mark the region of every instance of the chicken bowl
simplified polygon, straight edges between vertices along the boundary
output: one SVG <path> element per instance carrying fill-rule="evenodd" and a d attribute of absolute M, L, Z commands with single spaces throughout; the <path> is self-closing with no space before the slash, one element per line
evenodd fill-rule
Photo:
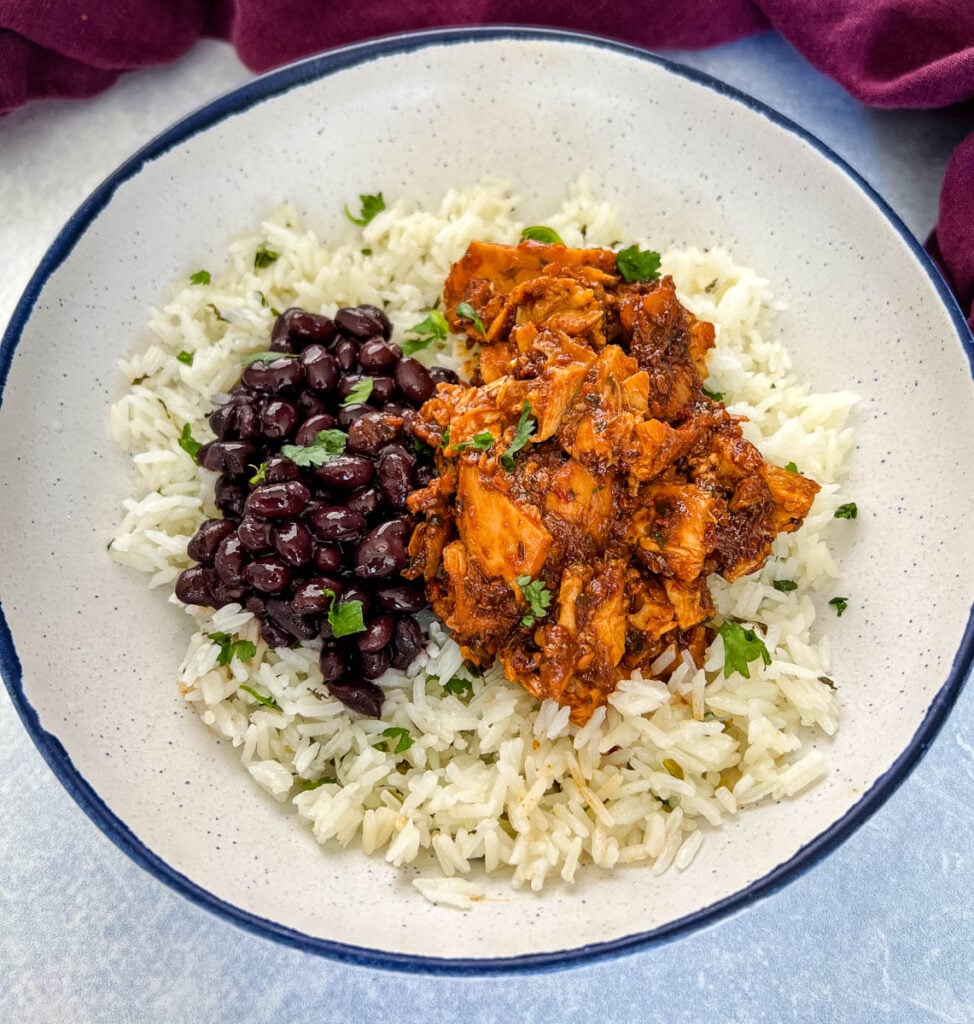
<path fill-rule="evenodd" d="M 301 948 L 356 962 L 432 972 L 493 972 L 563 966 L 672 938 L 747 903 L 809 867 L 880 806 L 935 736 L 970 665 L 971 492 L 961 423 L 973 419 L 969 333 L 936 271 L 890 211 L 828 150 L 757 103 L 626 46 L 551 31 L 490 30 L 419 34 L 352 47 L 269 74 L 178 124 L 117 171 L 70 222 L 35 277 L 4 338 L 3 455 L 9 473 L 27 459 L 26 496 L 3 500 L 4 678 L 28 729 L 58 776 L 102 829 L 160 880 L 237 924 Z M 70 409 L 71 428 L 52 446 L 46 408 Z M 57 628 L 58 645 L 39 640 L 40 619 Z M 72 600 L 51 609 L 52 587 Z"/>

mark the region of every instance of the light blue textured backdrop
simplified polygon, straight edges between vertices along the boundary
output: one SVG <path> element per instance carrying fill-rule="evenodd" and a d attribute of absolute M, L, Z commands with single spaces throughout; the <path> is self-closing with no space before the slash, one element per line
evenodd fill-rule
<path fill-rule="evenodd" d="M 603 964 L 555 974 L 477 981 L 413 977 L 343 966 L 248 935 L 194 907 L 130 863 L 77 808 L 44 765 L 3 693 L 0 697 L 0 1022 L 272 1022 L 532 1022 L 870 1022 L 974 1022 L 974 690 L 968 688 L 924 761 L 884 808 L 839 850 L 785 890 L 711 928 L 667 946 Z M 41 103 L 0 120 L 0 325 L 5 324 L 33 267 L 68 214 L 115 164 L 173 120 L 249 77 L 226 46 L 204 42 L 177 65 L 128 77 L 106 95 L 83 103 Z M 819 136 L 865 176 L 922 240 L 935 219 L 938 186 L 949 152 L 974 124 L 958 113 L 868 111 L 810 68 L 779 38 L 769 35 L 703 52 L 672 55 L 761 98 Z"/>

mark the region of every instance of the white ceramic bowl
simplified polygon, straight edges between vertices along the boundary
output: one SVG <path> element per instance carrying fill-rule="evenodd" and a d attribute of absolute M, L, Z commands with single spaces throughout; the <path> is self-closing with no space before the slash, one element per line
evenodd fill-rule
<path fill-rule="evenodd" d="M 903 779 L 939 728 L 972 661 L 970 606 L 974 564 L 974 483 L 969 456 L 974 419 L 968 330 L 936 271 L 892 212 L 824 146 L 768 109 L 732 90 L 623 45 L 550 31 L 488 30 L 431 33 L 364 44 L 293 65 L 218 100 L 169 130 L 120 168 L 68 222 L 27 288 L 0 349 L 0 475 L 0 586 L 0 665 L 14 701 L 41 752 L 71 794 L 116 843 L 164 882 L 241 925 L 307 949 L 361 962 L 423 970 L 489 971 L 562 965 L 672 937 L 756 898 L 807 868 L 866 819 Z M 130 349 L 169 281 L 215 252 L 280 199 L 289 197 L 324 236 L 340 224 L 342 203 L 362 190 L 425 199 L 491 172 L 511 179 L 539 214 L 583 171 L 659 244 L 722 245 L 767 276 L 789 307 L 780 322 L 799 374 L 818 390 L 853 389 L 862 395 L 848 489 L 862 510 L 850 546 L 840 554 L 854 612 L 829 623 L 842 699 L 842 728 L 829 749 L 831 776 L 800 799 L 759 807 L 712 834 L 689 869 L 654 879 L 648 871 L 587 872 L 578 886 L 487 901 L 464 914 L 419 899 L 406 874 L 357 853 L 322 852 L 302 825 L 254 786 L 233 755 L 184 708 L 172 684 L 190 624 L 139 576 L 112 564 L 104 553 L 126 485 L 127 464 L 106 439 L 106 418 L 118 357 Z"/>

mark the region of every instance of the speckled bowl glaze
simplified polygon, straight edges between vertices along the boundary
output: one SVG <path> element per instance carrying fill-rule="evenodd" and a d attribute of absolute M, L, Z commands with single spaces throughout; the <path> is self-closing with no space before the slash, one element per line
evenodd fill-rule
<path fill-rule="evenodd" d="M 934 738 L 972 662 L 970 608 L 974 563 L 974 475 L 969 471 L 974 412 L 968 329 L 938 275 L 908 232 L 869 188 L 820 143 L 748 97 L 627 46 L 554 32 L 495 29 L 405 36 L 349 48 L 283 69 L 220 99 L 169 130 L 119 169 L 68 222 L 27 288 L 0 349 L 1 588 L 0 665 L 24 724 L 68 791 L 117 844 L 168 885 L 240 925 L 308 950 L 372 965 L 474 973 L 565 966 L 672 938 L 764 895 L 816 862 L 885 801 Z M 656 244 L 722 245 L 769 277 L 788 306 L 780 321 L 799 373 L 819 390 L 852 389 L 863 395 L 848 488 L 862 511 L 842 558 L 851 611 L 829 624 L 842 700 L 842 728 L 828 748 L 831 776 L 800 799 L 754 809 L 710 836 L 689 870 L 655 878 L 647 870 L 587 871 L 575 888 L 555 886 L 538 896 L 488 884 L 491 897 L 467 913 L 430 905 L 408 884 L 413 876 L 356 852 L 322 851 L 294 817 L 255 787 L 229 751 L 183 706 L 172 682 L 191 625 L 139 576 L 110 562 L 104 552 L 126 485 L 127 463 L 107 441 L 107 406 L 118 385 L 114 363 L 142 334 L 148 307 L 162 298 L 168 282 L 195 266 L 284 197 L 325 237 L 340 225 L 342 202 L 364 190 L 425 199 L 490 172 L 512 179 L 526 199 L 524 217 L 543 212 L 582 171 Z"/>

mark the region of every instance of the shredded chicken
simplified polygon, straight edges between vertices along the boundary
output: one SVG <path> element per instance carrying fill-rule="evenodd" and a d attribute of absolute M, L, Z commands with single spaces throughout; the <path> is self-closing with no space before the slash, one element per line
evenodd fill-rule
<path fill-rule="evenodd" d="M 623 679 L 669 653 L 687 652 L 699 664 L 708 641 L 707 621 L 715 610 L 706 579 L 715 571 L 730 581 L 761 568 L 778 533 L 798 529 L 819 488 L 812 480 L 767 463 L 741 433 L 738 420 L 700 390 L 715 328 L 694 318 L 678 301 L 672 278 L 627 283 L 619 276 L 613 251 L 524 242 L 514 247 L 475 242 L 453 268 L 443 291 L 449 325 L 481 347 L 474 385 L 441 384 L 416 419 L 415 432 L 437 450 L 438 478 L 408 499 L 411 511 L 423 517 L 410 542 L 410 577 L 425 577 L 433 608 L 453 633 L 467 659 L 484 668 L 499 658 L 507 674 L 533 694 L 569 706 L 572 721 L 584 724 Z M 457 313 L 460 303 L 470 304 L 484 326 L 483 334 L 474 318 Z"/>

